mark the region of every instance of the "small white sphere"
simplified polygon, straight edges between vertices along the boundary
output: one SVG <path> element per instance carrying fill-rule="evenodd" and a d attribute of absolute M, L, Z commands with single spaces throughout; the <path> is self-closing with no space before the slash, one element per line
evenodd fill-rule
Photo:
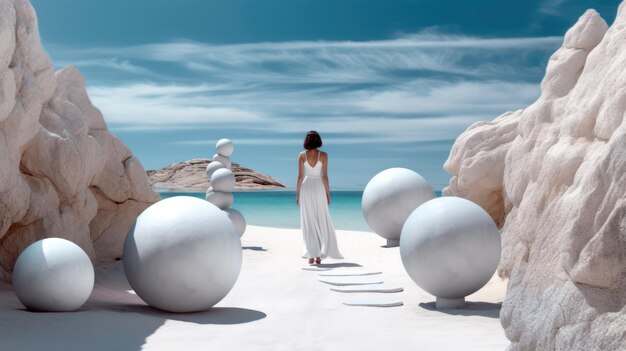
<path fill-rule="evenodd" d="M 194 312 L 207 310 L 224 298 L 233 287 L 239 275 L 242 263 L 241 242 L 235 228 L 226 215 L 210 203 L 197 198 L 185 196 L 177 196 L 159 201 L 146 209 L 139 217 L 128 235 L 124 246 L 123 261 L 125 272 L 129 282 L 139 297 L 153 307 L 170 312 Z"/>
<path fill-rule="evenodd" d="M 213 162 L 217 162 L 215 161 L 222 163 L 225 167 L 230 169 L 231 167 L 231 162 L 229 158 L 227 157 L 222 156 L 218 154 L 215 154 L 212 159 Z"/>
<path fill-rule="evenodd" d="M 228 139 L 220 139 L 216 144 L 216 149 L 218 154 L 223 156 L 226 157 L 230 157 L 232 154 L 234 150 L 234 144 Z"/>
<path fill-rule="evenodd" d="M 232 193 L 226 192 L 214 191 L 211 186 L 206 193 L 205 199 L 209 202 L 217 207 L 222 210 L 228 209 L 232 205 L 234 201 L 234 197 Z"/>
<path fill-rule="evenodd" d="M 234 209 L 226 209 L 224 211 L 232 222 L 239 233 L 241 237 L 245 232 L 247 224 L 245 219 L 243 215 L 238 211 Z"/>
<path fill-rule="evenodd" d="M 215 171 L 212 175 L 210 179 L 211 185 L 214 191 L 229 192 L 233 191 L 236 183 L 236 179 L 234 174 L 231 170 L 224 168 Z"/>
<path fill-rule="evenodd" d="M 21 253 L 15 264 L 13 272 L 13 284 L 17 297 L 24 306 L 30 310 L 55 312 L 74 311 L 82 307 L 91 294 L 94 284 L 94 268 L 87 254 L 77 245 L 70 241 L 59 238 L 46 238 L 30 245 Z"/>
<path fill-rule="evenodd" d="M 370 180 L 364 190 L 362 198 L 362 209 L 366 222 L 375 233 L 388 240 L 393 241 L 399 240 L 404 223 L 413 210 L 423 203 L 434 198 L 435 194 L 426 180 L 416 172 L 403 168 L 390 168 L 379 173 Z"/>
<path fill-rule="evenodd" d="M 460 299 L 475 292 L 485 285 L 493 275 L 499 262 L 501 247 L 501 237 L 496 225 L 490 216 L 481 207 L 466 199 L 455 197 L 441 197 L 424 203 L 411 214 L 404 225 L 400 241 L 400 252 L 403 264 L 408 274 L 422 289 L 439 298 L 450 299 Z"/>
<path fill-rule="evenodd" d="M 216 161 L 212 161 L 207 165 L 205 173 L 206 173 L 208 179 L 210 180 L 214 172 L 219 169 L 226 169 L 227 167 L 223 164 L 220 162 Z"/>

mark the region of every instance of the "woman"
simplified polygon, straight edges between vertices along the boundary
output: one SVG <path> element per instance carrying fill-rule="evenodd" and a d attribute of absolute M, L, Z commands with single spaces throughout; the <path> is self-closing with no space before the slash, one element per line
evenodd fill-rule
<path fill-rule="evenodd" d="M 322 139 L 316 131 L 309 131 L 303 143 L 305 150 L 299 154 L 298 161 L 299 170 L 297 183 L 296 202 L 300 206 L 301 224 L 306 250 L 304 257 L 309 259 L 309 264 L 320 264 L 322 258 L 328 257 L 338 259 L 343 258 L 338 249 L 334 227 L 329 213 L 330 195 L 327 171 L 328 167 L 328 154 L 317 149 L 322 146 Z"/>

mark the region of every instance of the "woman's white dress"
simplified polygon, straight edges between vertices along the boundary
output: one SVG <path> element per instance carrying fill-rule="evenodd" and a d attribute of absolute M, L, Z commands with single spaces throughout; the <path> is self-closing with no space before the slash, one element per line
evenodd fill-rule
<path fill-rule="evenodd" d="M 307 160 L 305 151 L 304 176 L 305 176 L 301 185 L 299 199 L 300 209 L 301 225 L 306 251 L 303 257 L 308 258 L 320 257 L 324 258 L 328 257 L 336 259 L 343 258 L 339 252 L 334 227 L 330 216 L 324 183 L 322 176 L 322 163 L 319 159 L 319 152 L 317 162 L 313 168 Z"/>

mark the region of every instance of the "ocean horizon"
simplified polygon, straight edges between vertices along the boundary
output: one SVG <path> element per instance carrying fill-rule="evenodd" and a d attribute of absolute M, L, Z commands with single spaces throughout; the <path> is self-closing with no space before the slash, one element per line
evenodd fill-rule
<path fill-rule="evenodd" d="M 245 216 L 248 225 L 294 229 L 300 228 L 300 215 L 299 208 L 295 202 L 295 191 L 291 190 L 278 189 L 274 190 L 234 191 L 234 202 L 231 208 L 238 210 Z M 333 190 L 331 194 L 331 203 L 329 207 L 335 229 L 341 230 L 364 231 L 371 231 L 362 214 L 361 205 L 363 190 Z M 177 196 L 190 196 L 205 199 L 205 192 L 169 192 L 158 192 L 162 199 Z M 437 197 L 441 197 L 441 191 L 434 191 Z"/>

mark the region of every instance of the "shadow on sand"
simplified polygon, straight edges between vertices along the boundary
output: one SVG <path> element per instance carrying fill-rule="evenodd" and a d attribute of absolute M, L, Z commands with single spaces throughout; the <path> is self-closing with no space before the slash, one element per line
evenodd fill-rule
<path fill-rule="evenodd" d="M 252 322 L 266 318 L 266 314 L 260 311 L 236 307 L 214 307 L 205 312 L 189 313 L 170 313 L 149 307 L 136 295 L 130 292 L 131 288 L 126 280 L 120 261 L 115 263 L 98 267 L 96 273 L 96 286 L 90 298 L 82 308 L 75 312 L 52 313 L 48 312 L 32 312 L 25 309 L 17 299 L 12 289 L 0 290 L 0 327 L 0 350 L 18 350 L 22 351 L 37 350 L 55 351 L 80 350 L 98 351 L 123 350 L 141 350 L 147 339 L 169 321 L 177 321 L 202 325 L 232 325 Z M 207 338 L 220 333 L 219 328 L 207 328 Z"/>
<path fill-rule="evenodd" d="M 243 246 L 242 248 L 243 250 L 260 251 L 268 251 L 268 250 L 262 247 L 258 246 Z"/>
<path fill-rule="evenodd" d="M 156 309 L 147 305 L 133 304 L 122 304 L 118 305 L 108 304 L 106 308 L 88 308 L 84 307 L 75 312 L 43 312 L 31 311 L 24 308 L 19 308 L 16 310 L 35 315 L 40 315 L 61 316 L 79 312 L 102 311 L 129 313 L 138 313 L 147 316 L 157 317 L 161 319 L 172 320 L 202 324 L 228 325 L 235 324 L 241 324 L 251 322 L 265 318 L 267 315 L 262 312 L 250 309 L 230 307 L 214 307 L 204 312 L 184 313 L 173 313 Z"/>
<path fill-rule="evenodd" d="M 251 322 L 265 318 L 267 315 L 260 311 L 242 308 L 230 307 L 214 307 L 205 312 L 183 313 L 173 313 L 156 309 L 147 305 L 139 304 L 122 304 L 118 305 L 108 304 L 107 309 L 108 311 L 138 313 L 147 316 L 157 317 L 163 319 L 172 320 L 202 324 L 229 325 L 236 324 L 241 324 Z"/>
<path fill-rule="evenodd" d="M 206 325 L 231 325 L 251 322 L 265 318 L 265 313 L 255 310 L 231 307 L 214 307 L 205 312 L 176 314 L 162 311 L 140 304 L 121 304 L 92 302 L 78 312 L 50 313 L 31 312 L 22 308 L 8 309 L 0 309 L 0 323 L 16 323 L 22 326 L 8 331 L 6 327 L 0 330 L 1 350 L 33 350 L 88 350 L 92 351 L 127 350 L 140 350 L 146 342 L 148 337 L 152 335 L 169 320 Z M 208 329 L 209 336 L 212 329 Z"/>
<path fill-rule="evenodd" d="M 466 309 L 436 309 L 435 302 L 429 302 L 427 303 L 420 303 L 419 306 L 425 309 L 438 312 L 452 315 L 469 316 L 481 316 L 493 318 L 499 318 L 500 311 L 501 307 L 501 303 L 473 302 L 466 302 Z"/>
<path fill-rule="evenodd" d="M 322 263 L 313 265 L 313 267 L 324 268 L 330 268 L 349 267 L 362 267 L 360 264 L 348 262 L 342 262 L 338 263 Z"/>

